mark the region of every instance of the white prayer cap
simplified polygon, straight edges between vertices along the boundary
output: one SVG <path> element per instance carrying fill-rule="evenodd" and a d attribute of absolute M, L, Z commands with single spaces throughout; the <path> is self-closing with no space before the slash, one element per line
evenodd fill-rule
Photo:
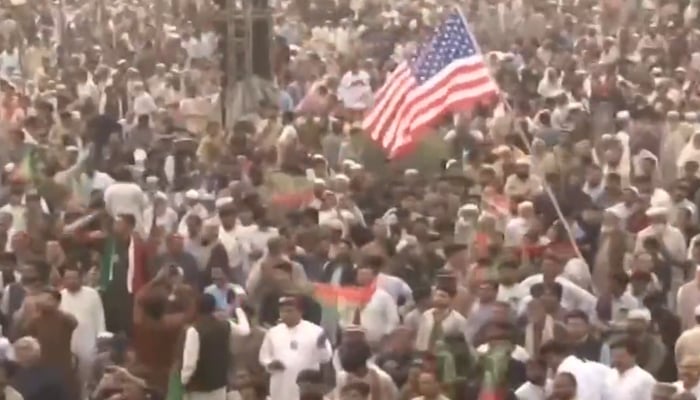
<path fill-rule="evenodd" d="M 216 199 L 215 204 L 216 209 L 221 208 L 229 204 L 233 203 L 233 198 L 229 196 L 225 197 L 224 197 Z"/>
<path fill-rule="evenodd" d="M 411 235 L 406 235 L 400 240 L 396 246 L 396 251 L 399 252 L 410 246 L 415 246 L 418 242 L 416 237 Z"/>
<path fill-rule="evenodd" d="M 325 186 L 326 184 L 325 180 L 320 178 L 316 178 L 313 180 L 313 184 L 316 185 L 320 185 Z"/>
<path fill-rule="evenodd" d="M 639 196 L 640 194 L 638 189 L 634 186 L 630 186 L 626 187 L 622 190 L 627 190 L 632 192 L 636 195 Z"/>
<path fill-rule="evenodd" d="M 685 120 L 691 121 L 691 120 L 693 121 L 697 120 L 697 113 L 695 112 L 685 112 L 684 115 L 683 114 Z"/>
<path fill-rule="evenodd" d="M 107 331 L 103 331 L 103 332 L 98 333 L 97 338 L 98 339 L 108 340 L 113 338 L 114 336 L 115 335 L 111 332 Z"/>
<path fill-rule="evenodd" d="M 351 171 L 356 171 L 364 169 L 363 165 L 362 165 L 358 163 L 354 163 L 349 167 Z"/>
<path fill-rule="evenodd" d="M 158 176 L 150 175 L 146 177 L 146 183 L 148 183 L 153 184 L 158 182 L 159 180 Z"/>
<path fill-rule="evenodd" d="M 146 151 L 140 148 L 135 150 L 134 149 L 133 155 L 135 163 L 139 163 L 145 161 L 147 157 L 147 155 Z"/>
<path fill-rule="evenodd" d="M 627 318 L 629 320 L 642 320 L 646 322 L 650 322 L 651 320 L 651 316 L 650 311 L 646 308 L 640 308 L 629 311 Z"/>
<path fill-rule="evenodd" d="M 621 120 L 626 120 L 630 118 L 630 114 L 629 111 L 625 110 L 623 110 L 616 113 L 616 119 Z"/>
<path fill-rule="evenodd" d="M 352 159 L 347 159 L 342 162 L 342 166 L 348 168 L 355 164 L 355 161 L 351 160 Z"/>
<path fill-rule="evenodd" d="M 76 146 L 70 145 L 65 147 L 66 152 L 79 152 L 79 148 Z"/>
<path fill-rule="evenodd" d="M 15 168 L 15 164 L 11 162 L 5 165 L 3 169 L 4 169 L 4 171 L 8 173 L 13 171 Z"/>
<path fill-rule="evenodd" d="M 457 160 L 453 159 L 451 159 L 446 162 L 445 167 L 446 169 L 450 169 L 450 168 L 458 163 Z"/>
<path fill-rule="evenodd" d="M 674 72 L 679 73 L 685 73 L 686 71 L 686 69 L 680 66 L 676 68 L 675 68 Z"/>
<path fill-rule="evenodd" d="M 314 160 L 321 160 L 326 161 L 326 158 L 322 155 L 317 153 L 312 156 L 313 161 Z"/>
<path fill-rule="evenodd" d="M 418 169 L 410 168 L 404 171 L 404 175 L 418 175 L 419 173 Z"/>
<path fill-rule="evenodd" d="M 455 129 L 452 129 L 446 133 L 444 137 L 443 136 L 444 141 L 449 142 L 456 138 L 457 134 Z"/>
<path fill-rule="evenodd" d="M 671 110 L 667 113 L 667 117 L 672 118 L 679 118 L 680 116 L 679 112 L 675 110 Z"/>
<path fill-rule="evenodd" d="M 347 183 L 351 182 L 350 181 L 350 179 L 347 175 L 343 174 L 338 174 L 334 176 L 334 179 L 338 181 L 343 181 Z"/>
<path fill-rule="evenodd" d="M 160 191 L 157 191 L 155 195 L 155 199 L 162 200 L 166 200 L 168 199 L 166 194 L 164 192 Z"/>
<path fill-rule="evenodd" d="M 479 130 L 473 129 L 474 130 L 470 130 L 469 134 L 475 139 L 480 142 L 484 141 L 484 136 L 483 132 Z"/>
<path fill-rule="evenodd" d="M 463 205 L 459 208 L 458 213 L 467 212 L 471 212 L 478 213 L 479 211 L 479 209 L 477 205 L 472 203 L 468 203 Z"/>
<path fill-rule="evenodd" d="M 214 194 L 206 192 L 201 195 L 201 200 L 206 201 L 213 201 L 215 198 Z"/>
<path fill-rule="evenodd" d="M 185 193 L 185 197 L 190 200 L 198 200 L 199 198 L 199 192 L 193 189 L 190 189 Z"/>
<path fill-rule="evenodd" d="M 666 207 L 654 206 L 646 210 L 646 216 L 650 217 L 661 216 L 665 216 L 668 214 L 668 210 Z"/>

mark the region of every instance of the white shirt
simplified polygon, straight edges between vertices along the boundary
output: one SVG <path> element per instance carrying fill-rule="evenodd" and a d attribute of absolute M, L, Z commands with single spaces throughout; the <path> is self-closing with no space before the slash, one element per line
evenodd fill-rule
<path fill-rule="evenodd" d="M 568 356 L 562 361 L 557 369 L 556 373 L 566 372 L 570 373 L 577 379 L 577 391 L 576 398 L 588 400 L 601 400 L 610 399 L 619 400 L 615 397 L 607 397 L 608 391 L 609 375 L 613 373 L 609 368 L 602 364 L 595 362 L 582 360 L 574 356 Z"/>
<path fill-rule="evenodd" d="M 79 83 L 77 86 L 77 92 L 78 96 L 81 101 L 85 101 L 89 99 L 94 102 L 92 104 L 97 104 L 100 99 L 100 94 L 98 88 L 91 79 L 89 79 L 83 83 Z"/>
<path fill-rule="evenodd" d="M 415 348 L 419 351 L 425 351 L 429 349 L 430 336 L 435 323 L 434 316 L 435 310 L 432 308 L 424 312 L 423 312 L 418 322 L 418 326 L 416 334 L 416 339 Z M 442 331 L 445 335 L 461 333 L 464 335 L 465 341 L 468 341 L 467 319 L 455 310 L 450 310 L 450 312 L 441 323 L 442 325 Z"/>
<path fill-rule="evenodd" d="M 196 370 L 199 357 L 200 345 L 200 341 L 199 334 L 195 328 L 191 326 L 187 329 L 183 351 L 183 362 L 181 372 L 181 382 L 185 385 L 189 382 Z M 250 332 L 250 327 L 245 313 L 238 307 L 235 312 L 238 323 L 229 320 L 232 341 L 237 336 L 247 336 Z"/>
<path fill-rule="evenodd" d="M 141 187 L 134 183 L 126 182 L 117 182 L 106 189 L 104 193 L 105 208 L 112 217 L 116 217 L 121 214 L 132 214 L 137 220 L 137 225 L 141 226 L 140 223 L 146 203 L 146 197 Z"/>
<path fill-rule="evenodd" d="M 525 348 L 519 345 L 515 345 L 515 346 L 511 352 L 511 357 L 516 360 L 524 363 L 529 360 L 531 356 Z M 489 343 L 483 343 L 476 349 L 477 353 L 481 354 L 485 354 L 489 352 L 490 347 Z"/>
<path fill-rule="evenodd" d="M 219 238 L 227 253 L 230 268 L 243 268 L 247 270 L 248 261 L 247 252 L 245 248 L 236 233 L 236 229 L 225 230 L 222 225 L 220 226 L 219 233 Z"/>
<path fill-rule="evenodd" d="M 71 292 L 65 288 L 61 290 L 61 298 L 60 309 L 65 312 L 72 314 L 77 320 L 77 326 L 72 335 L 71 346 L 71 351 L 79 356 L 88 356 L 96 352 L 96 340 L 99 333 L 106 331 L 104 310 L 100 295 L 94 288 L 82 286 L 77 292 Z"/>
<path fill-rule="evenodd" d="M 360 325 L 365 329 L 368 342 L 373 343 L 377 343 L 385 336 L 394 331 L 399 323 L 399 315 L 397 305 L 393 297 L 381 288 L 377 288 L 374 292 L 370 300 L 360 312 Z M 355 308 L 351 307 L 345 310 L 339 310 L 340 326 L 344 328 L 352 324 Z"/>
<path fill-rule="evenodd" d="M 292 124 L 288 124 L 283 127 L 277 142 L 278 145 L 283 145 L 285 146 L 294 142 L 298 140 L 298 134 L 296 128 Z"/>
<path fill-rule="evenodd" d="M 331 344 L 326 340 L 325 345 L 320 348 L 317 344 L 318 339 L 323 333 L 323 328 L 308 321 L 303 320 L 293 328 L 281 323 L 267 331 L 260 350 L 259 359 L 260 364 L 266 367 L 274 361 L 279 361 L 285 366 L 283 371 L 270 371 L 270 400 L 299 400 L 299 390 L 296 379 L 300 371 L 309 369 L 316 370 L 320 369 L 320 364 L 330 361 L 332 353 Z"/>
<path fill-rule="evenodd" d="M 546 383 L 544 387 L 538 386 L 530 382 L 524 382 L 515 392 L 515 396 L 520 400 L 545 400 L 546 396 L 545 387 L 549 386 Z"/>
<path fill-rule="evenodd" d="M 651 400 L 654 386 L 656 382 L 652 375 L 640 367 L 636 365 L 635 366 L 621 373 L 616 368 L 608 378 L 608 385 L 610 392 L 610 398 L 616 400 Z"/>
<path fill-rule="evenodd" d="M 358 110 L 363 110 L 369 108 L 372 103 L 372 90 L 370 84 L 370 77 L 368 73 L 360 69 L 356 74 L 351 71 L 346 72 L 342 78 L 338 90 L 338 95 L 344 106 L 349 109 Z"/>
<path fill-rule="evenodd" d="M 377 277 L 377 286 L 390 294 L 395 301 L 401 297 L 405 300 L 405 304 L 412 303 L 412 290 L 405 281 L 398 277 L 382 273 L 379 273 Z"/>
<path fill-rule="evenodd" d="M 577 309 L 585 312 L 590 315 L 594 315 L 595 308 L 597 303 L 596 297 L 569 280 L 559 275 L 554 281 L 562 285 L 562 296 L 561 303 L 564 308 L 568 310 L 573 310 Z M 531 287 L 538 283 L 543 283 L 543 274 L 537 274 L 527 278 L 520 283 L 521 293 L 530 293 Z M 529 300 L 529 294 L 523 301 L 522 308 Z"/>
<path fill-rule="evenodd" d="M 273 227 L 269 227 L 263 230 L 256 224 L 245 226 L 240 226 L 236 227 L 237 236 L 244 247 L 249 252 L 256 250 L 266 254 L 268 241 L 271 239 L 279 236 L 278 228 Z"/>
<path fill-rule="evenodd" d="M 156 112 L 158 108 L 155 102 L 149 93 L 144 91 L 135 97 L 133 103 L 133 111 L 137 116 L 144 115 L 150 115 Z"/>

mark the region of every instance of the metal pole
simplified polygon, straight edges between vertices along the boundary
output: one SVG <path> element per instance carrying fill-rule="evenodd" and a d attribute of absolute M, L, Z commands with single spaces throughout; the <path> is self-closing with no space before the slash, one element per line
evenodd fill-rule
<path fill-rule="evenodd" d="M 220 100 L 223 114 L 222 118 L 227 132 L 231 133 L 235 122 L 235 117 L 234 102 L 237 73 L 236 56 L 236 50 L 237 46 L 236 39 L 236 0 L 225 0 L 225 15 L 226 30 L 224 39 L 225 57 L 224 69 L 222 79 L 223 80 L 221 98 Z"/>

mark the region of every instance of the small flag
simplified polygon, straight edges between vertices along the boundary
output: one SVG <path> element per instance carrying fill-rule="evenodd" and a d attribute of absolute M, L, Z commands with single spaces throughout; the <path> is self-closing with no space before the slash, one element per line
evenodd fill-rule
<path fill-rule="evenodd" d="M 375 103 L 363 119 L 363 128 L 384 150 L 391 159 L 408 153 L 430 128 L 435 123 L 448 113 L 469 110 L 481 102 L 494 101 L 499 91 L 485 64 L 477 42 L 474 38 L 466 21 L 460 13 L 455 12 L 436 28 L 434 35 L 420 47 L 412 59 L 399 65 L 388 77 L 385 83 L 375 95 Z"/>
<path fill-rule="evenodd" d="M 505 400 L 507 396 L 507 374 L 510 357 L 510 350 L 505 346 L 498 346 L 491 349 L 480 358 L 484 373 L 481 383 L 481 389 L 479 395 L 478 400 Z"/>
<path fill-rule="evenodd" d="M 30 148 L 26 153 L 18 166 L 13 173 L 13 178 L 27 182 L 33 183 L 37 181 L 39 177 L 39 157 L 35 148 Z"/>
<path fill-rule="evenodd" d="M 313 296 L 323 308 L 337 313 L 342 318 L 350 313 L 354 312 L 357 308 L 362 307 L 368 303 L 372 297 L 376 289 L 376 281 L 370 285 L 364 287 L 350 286 L 341 286 L 330 284 L 314 283 L 314 287 Z"/>

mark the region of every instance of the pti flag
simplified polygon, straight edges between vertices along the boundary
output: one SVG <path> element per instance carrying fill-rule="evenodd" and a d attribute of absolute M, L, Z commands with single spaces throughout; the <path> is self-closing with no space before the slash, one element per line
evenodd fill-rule
<path fill-rule="evenodd" d="M 455 12 L 437 27 L 432 37 L 420 46 L 415 55 L 408 61 L 401 63 L 387 78 L 386 82 L 375 95 L 375 102 L 364 118 L 363 128 L 384 150 L 391 159 L 406 153 L 429 131 L 432 125 L 451 112 L 467 111 L 481 102 L 489 102 L 495 99 L 499 91 L 497 85 L 490 75 L 477 43 L 461 13 Z"/>

